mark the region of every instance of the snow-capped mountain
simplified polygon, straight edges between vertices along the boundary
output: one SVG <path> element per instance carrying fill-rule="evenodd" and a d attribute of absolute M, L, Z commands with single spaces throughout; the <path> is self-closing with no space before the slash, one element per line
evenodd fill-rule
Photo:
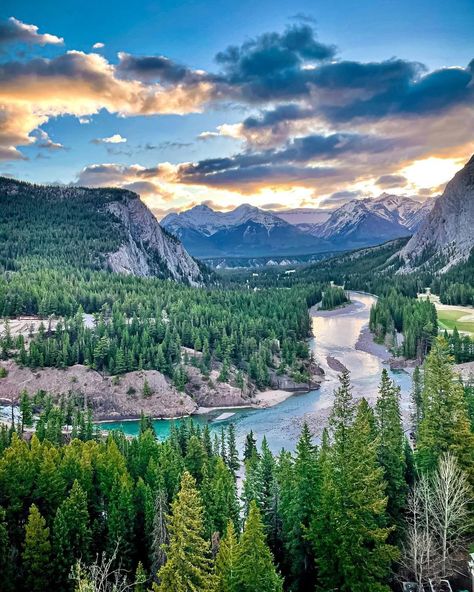
<path fill-rule="evenodd" d="M 223 229 L 238 226 L 249 221 L 260 224 L 269 230 L 276 226 L 282 226 L 281 219 L 271 212 L 267 212 L 249 204 L 244 204 L 239 206 L 233 210 L 226 212 L 216 211 L 212 209 L 207 205 L 201 204 L 183 212 L 169 214 L 161 220 L 161 225 L 169 231 L 178 236 L 179 236 L 182 229 L 193 229 L 205 235 L 210 236 Z"/>
<path fill-rule="evenodd" d="M 246 203 L 229 212 L 216 211 L 205 205 L 196 206 L 185 212 L 168 214 L 160 223 L 164 228 L 179 238 L 193 255 L 204 258 L 224 256 L 243 257 L 302 254 L 348 249 L 378 244 L 394 238 L 410 235 L 417 228 L 428 212 L 433 201 L 425 204 L 412 198 L 383 194 L 379 198 L 354 200 L 333 211 L 307 208 L 301 208 L 278 211 L 263 210 Z"/>
<path fill-rule="evenodd" d="M 434 200 L 423 203 L 409 197 L 383 194 L 377 198 L 372 198 L 353 200 L 336 209 L 324 223 L 316 225 L 307 230 L 316 236 L 338 243 L 344 243 L 347 248 L 352 248 L 378 244 L 392 239 L 410 235 L 420 224 L 431 208 Z"/>
<path fill-rule="evenodd" d="M 161 221 L 161 225 L 169 232 L 178 237 L 193 255 L 204 258 L 220 256 L 231 256 L 236 257 L 298 254 L 320 252 L 328 249 L 330 245 L 315 236 L 310 236 L 272 212 L 263 210 L 248 204 L 244 204 L 228 212 L 216 212 L 204 204 L 178 214 L 173 213 L 168 215 Z"/>
<path fill-rule="evenodd" d="M 466 260 L 474 248 L 474 155 L 447 185 L 443 194 L 435 201 L 434 206 L 424 222 L 402 250 L 399 255 L 404 261 L 404 266 L 399 272 L 405 272 L 424 266 L 445 271 L 451 266 Z"/>

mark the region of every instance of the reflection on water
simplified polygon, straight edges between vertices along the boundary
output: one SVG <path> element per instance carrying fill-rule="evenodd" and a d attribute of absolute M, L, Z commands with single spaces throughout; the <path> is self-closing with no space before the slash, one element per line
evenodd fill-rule
<path fill-rule="evenodd" d="M 331 315 L 326 314 L 313 317 L 313 332 L 315 336 L 309 343 L 318 363 L 325 369 L 326 379 L 319 390 L 293 396 L 273 408 L 239 410 L 228 420 L 220 422 L 213 421 L 221 412 L 195 417 L 196 421 L 202 424 L 208 423 L 213 430 L 219 430 L 230 422 L 235 423 L 238 443 L 241 447 L 246 434 L 252 429 L 259 442 L 265 434 L 272 451 L 277 452 L 283 448 L 294 450 L 298 435 L 298 418 L 331 405 L 334 389 L 338 386 L 337 373 L 328 366 L 326 359 L 328 355 L 338 359 L 351 372 L 354 394 L 371 398 L 375 396 L 383 367 L 382 360 L 375 355 L 356 350 L 355 346 L 361 331 L 368 323 L 370 308 L 375 301 L 374 297 L 366 294 L 352 293 L 351 298 L 353 304 L 345 310 L 334 311 Z M 404 372 L 390 372 L 393 379 L 400 385 L 402 392 L 402 399 L 406 400 L 411 386 L 410 376 Z M 136 435 L 138 431 L 138 422 L 115 422 L 102 425 L 106 429 L 122 428 L 126 434 Z M 158 437 L 163 438 L 169 434 L 171 421 L 158 420 L 153 423 Z"/>

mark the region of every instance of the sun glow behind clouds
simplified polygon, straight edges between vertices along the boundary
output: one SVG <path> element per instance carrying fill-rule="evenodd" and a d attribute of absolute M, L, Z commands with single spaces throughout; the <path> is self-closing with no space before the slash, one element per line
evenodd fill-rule
<path fill-rule="evenodd" d="M 463 159 L 446 159 L 431 157 L 426 159 L 416 161 L 400 171 L 407 179 L 411 183 L 419 188 L 426 187 L 435 187 L 443 184 L 449 181 L 460 168 L 462 168 Z"/>

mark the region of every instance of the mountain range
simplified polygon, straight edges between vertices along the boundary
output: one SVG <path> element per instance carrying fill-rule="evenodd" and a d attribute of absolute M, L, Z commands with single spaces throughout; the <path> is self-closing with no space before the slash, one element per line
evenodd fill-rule
<path fill-rule="evenodd" d="M 264 210 L 246 203 L 228 212 L 215 211 L 207 205 L 199 205 L 182 212 L 169 214 L 160 222 L 164 228 L 182 241 L 192 255 L 202 258 L 210 258 L 222 256 L 233 257 L 288 256 L 348 249 L 379 244 L 388 240 L 413 234 L 429 212 L 434 201 L 421 202 L 410 197 L 382 194 L 379 198 L 353 200 L 333 211 L 307 208 L 300 208 L 282 211 Z"/>

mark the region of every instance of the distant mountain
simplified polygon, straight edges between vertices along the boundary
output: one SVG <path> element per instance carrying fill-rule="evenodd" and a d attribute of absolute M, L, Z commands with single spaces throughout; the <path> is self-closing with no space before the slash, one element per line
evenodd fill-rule
<path fill-rule="evenodd" d="M 40 186 L 0 177 L 0 236 L 5 237 L 0 243 L 0 269 L 17 269 L 30 259 L 36 265 L 48 267 L 67 266 L 97 269 L 108 269 L 115 272 L 140 276 L 154 276 L 172 279 L 192 284 L 200 284 L 203 279 L 203 266 L 193 259 L 179 241 L 161 228 L 154 216 L 136 194 L 126 190 L 109 188 L 95 189 L 67 186 Z"/>
<path fill-rule="evenodd" d="M 258 257 L 268 255 L 286 255 L 319 252 L 332 248 L 328 242 L 306 234 L 274 213 L 245 204 L 229 212 L 218 212 L 202 204 L 179 214 L 171 213 L 161 221 L 161 225 L 169 232 L 178 237 L 194 256 L 204 258 L 224 256 L 231 257 Z"/>
<path fill-rule="evenodd" d="M 444 192 L 436 201 L 431 211 L 417 231 L 400 253 L 405 266 L 399 271 L 409 271 L 417 268 L 426 267 L 444 271 L 456 264 L 467 260 L 474 246 L 474 155 L 447 185 Z"/>
<path fill-rule="evenodd" d="M 215 211 L 204 204 L 183 212 L 170 214 L 161 221 L 163 227 L 181 240 L 187 249 L 195 256 L 203 258 L 281 256 L 343 250 L 379 244 L 392 239 L 410 235 L 419 225 L 429 210 L 430 202 L 424 204 L 411 198 L 384 194 L 375 199 L 354 200 L 333 211 L 306 208 L 278 211 L 268 211 L 246 204 L 228 212 Z"/>
<path fill-rule="evenodd" d="M 379 244 L 397 238 L 410 235 L 419 225 L 430 209 L 432 202 L 423 203 L 408 197 L 383 194 L 379 197 L 367 199 L 353 200 L 336 209 L 324 223 L 313 226 L 309 231 L 316 236 L 336 243 L 343 244 L 348 248 L 354 248 Z"/>

